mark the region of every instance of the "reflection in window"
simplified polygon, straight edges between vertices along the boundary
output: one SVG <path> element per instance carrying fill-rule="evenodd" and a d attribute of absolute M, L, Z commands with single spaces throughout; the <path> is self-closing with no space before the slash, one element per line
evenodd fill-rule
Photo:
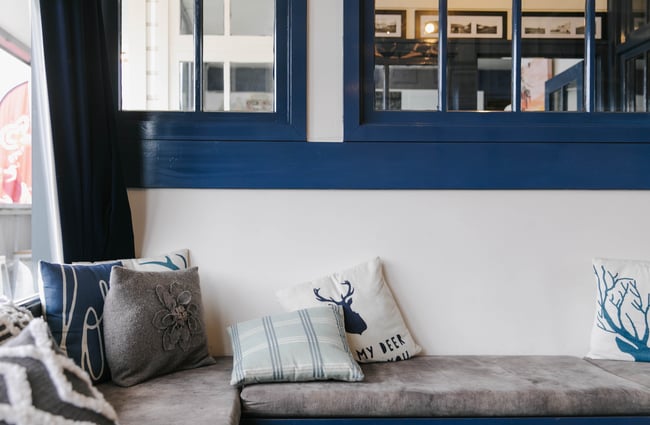
<path fill-rule="evenodd" d="M 30 101 L 31 71 L 31 56 L 30 39 L 0 27 L 0 109 L 0 296 L 18 300 L 34 295 L 36 291 L 32 270 L 33 266 L 31 246 L 32 224 L 32 117 Z M 26 18 L 25 22 L 18 22 L 16 28 L 30 28 L 29 13 L 29 2 L 21 2 L 19 6 L 11 7 L 5 12 L 7 20 Z"/>
<path fill-rule="evenodd" d="M 271 112 L 274 110 L 273 87 L 273 69 L 272 64 L 232 64 L 231 69 L 231 83 L 230 106 L 230 111 L 255 112 Z"/>
<path fill-rule="evenodd" d="M 203 32 L 207 35 L 224 35 L 224 0 L 203 0 Z M 194 0 L 180 0 L 180 35 L 194 35 Z"/>
<path fill-rule="evenodd" d="M 203 0 L 202 66 L 194 64 L 199 39 L 193 36 L 196 11 L 194 0 L 170 0 L 170 6 L 165 2 L 149 0 L 121 0 L 121 110 L 226 112 L 230 111 L 275 112 L 275 84 L 273 71 L 275 64 L 275 0 Z M 262 87 L 240 89 L 242 85 L 258 84 Z M 197 75 L 197 67 L 202 71 L 202 76 Z M 197 79 L 201 87 L 195 87 Z"/>
<path fill-rule="evenodd" d="M 267 0 L 234 0 L 230 2 L 230 35 L 272 36 L 274 32 L 275 15 L 274 10 L 274 2 Z"/>
<path fill-rule="evenodd" d="M 648 52 L 650 48 L 648 17 L 649 0 L 637 0 L 626 2 L 597 2 L 593 29 L 595 58 L 590 64 L 589 75 L 595 77 L 575 79 L 563 88 L 563 94 L 549 110 L 548 100 L 552 94 L 546 90 L 547 84 L 554 86 L 557 77 L 565 78 L 566 71 L 585 62 L 585 0 L 566 0 L 559 2 L 544 0 L 521 0 L 521 31 L 520 93 L 512 94 L 512 3 L 456 0 L 447 0 L 446 87 L 445 111 L 512 111 L 513 97 L 519 97 L 521 111 L 585 111 L 586 85 L 590 84 L 590 99 L 595 99 L 591 111 L 648 111 Z M 376 2 L 375 17 L 374 72 L 375 110 L 439 110 L 437 97 L 439 28 L 438 1 L 414 2 Z"/>
<path fill-rule="evenodd" d="M 224 69 L 222 63 L 214 63 L 212 62 L 204 64 L 204 84 L 203 105 L 204 111 L 224 111 Z"/>

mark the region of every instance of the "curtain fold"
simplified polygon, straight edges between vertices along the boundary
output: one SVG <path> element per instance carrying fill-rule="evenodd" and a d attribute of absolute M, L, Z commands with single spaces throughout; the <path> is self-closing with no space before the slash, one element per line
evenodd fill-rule
<path fill-rule="evenodd" d="M 92 261 L 134 257 L 134 241 L 130 209 L 118 154 L 116 116 L 117 110 L 114 95 L 115 74 L 109 71 L 117 66 L 117 52 L 108 49 L 104 8 L 100 0 L 41 0 L 40 4 L 56 176 L 64 261 Z M 111 9 L 110 17 L 116 16 Z"/>

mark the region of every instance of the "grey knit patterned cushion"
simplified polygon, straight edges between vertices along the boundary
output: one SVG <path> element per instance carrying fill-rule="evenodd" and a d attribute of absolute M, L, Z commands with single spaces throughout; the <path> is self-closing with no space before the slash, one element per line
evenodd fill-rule
<path fill-rule="evenodd" d="M 0 345 L 1 345 L 8 341 L 13 337 L 19 334 L 29 323 L 33 318 L 33 317 L 30 311 L 22 307 L 17 306 L 5 297 L 0 297 Z"/>
<path fill-rule="evenodd" d="M 122 267 L 114 267 L 111 273 L 109 291 L 104 304 L 104 327 L 107 359 L 112 375 L 113 382 L 122 386 L 131 386 L 153 377 L 179 370 L 214 364 L 214 360 L 208 353 L 203 317 L 198 268 L 165 272 L 147 272 L 130 270 Z"/>
<path fill-rule="evenodd" d="M 117 417 L 113 408 L 92 384 L 88 374 L 58 350 L 52 339 L 48 326 L 41 318 L 36 318 L 17 336 L 0 347 L 0 423 L 19 424 L 47 424 L 76 423 L 109 425 L 117 423 Z"/>

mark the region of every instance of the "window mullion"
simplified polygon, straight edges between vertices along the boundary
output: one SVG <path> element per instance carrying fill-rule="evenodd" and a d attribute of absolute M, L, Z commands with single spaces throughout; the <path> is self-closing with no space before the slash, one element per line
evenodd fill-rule
<path fill-rule="evenodd" d="M 585 81 L 584 90 L 584 106 L 586 112 L 596 112 L 596 44 L 595 35 L 596 25 L 595 0 L 586 0 L 585 27 L 585 56 L 584 77 Z"/>
<path fill-rule="evenodd" d="M 438 9 L 439 27 L 438 32 L 439 36 L 438 45 L 438 110 L 443 112 L 447 111 L 447 59 L 448 57 L 447 52 L 448 42 L 447 31 L 448 27 L 447 23 L 448 7 L 447 0 L 439 0 Z"/>
<path fill-rule="evenodd" d="M 522 0 L 512 0 L 512 14 L 511 18 L 512 24 L 512 91 L 511 95 L 512 99 L 512 112 L 521 112 L 521 40 L 522 30 L 521 26 Z"/>
<path fill-rule="evenodd" d="M 203 6 L 203 0 L 195 0 L 194 3 L 195 12 L 194 27 L 194 47 L 195 51 L 194 58 L 195 62 L 194 71 L 194 75 L 195 105 L 194 110 L 197 112 L 202 111 L 203 107 L 203 76 Z"/>

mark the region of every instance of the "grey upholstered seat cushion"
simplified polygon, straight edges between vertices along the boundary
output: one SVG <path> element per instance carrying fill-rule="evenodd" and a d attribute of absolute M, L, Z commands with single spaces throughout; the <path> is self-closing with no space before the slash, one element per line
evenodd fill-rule
<path fill-rule="evenodd" d="M 229 384 L 232 367 L 232 357 L 218 357 L 215 365 L 180 371 L 166 375 L 129 387 L 120 387 L 112 383 L 105 383 L 98 386 L 107 401 L 112 404 L 117 413 L 121 425 L 162 424 L 231 425 L 238 425 L 240 417 L 239 390 Z"/>
<path fill-rule="evenodd" d="M 243 414 L 252 416 L 291 417 L 434 417 L 511 416 L 573 416 L 650 414 L 650 390 L 639 383 L 627 380 L 597 367 L 582 359 L 564 356 L 425 356 L 394 363 L 367 364 L 362 366 L 367 379 L 358 383 L 325 382 L 309 383 L 260 384 L 246 386 L 241 393 Z"/>
<path fill-rule="evenodd" d="M 585 359 L 589 362 L 601 368 L 606 371 L 628 380 L 636 382 L 650 389 L 650 363 L 648 362 L 620 361 L 622 360 L 607 360 Z"/>

